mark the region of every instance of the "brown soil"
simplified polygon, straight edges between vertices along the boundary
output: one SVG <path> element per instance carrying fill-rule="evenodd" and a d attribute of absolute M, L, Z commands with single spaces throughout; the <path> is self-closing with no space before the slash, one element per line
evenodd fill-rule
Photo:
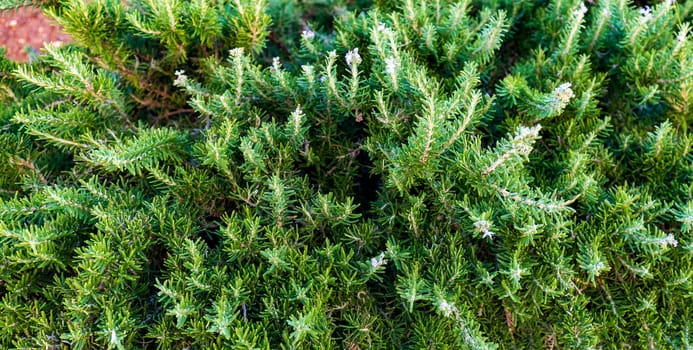
<path fill-rule="evenodd" d="M 30 46 L 39 52 L 46 42 L 55 46 L 59 46 L 69 40 L 68 36 L 60 31 L 61 30 L 42 14 L 40 10 L 28 7 L 13 11 L 6 11 L 0 12 L 0 46 L 6 47 L 6 56 L 14 60 L 21 61 L 28 61 L 29 57 L 25 50 L 25 46 Z"/>

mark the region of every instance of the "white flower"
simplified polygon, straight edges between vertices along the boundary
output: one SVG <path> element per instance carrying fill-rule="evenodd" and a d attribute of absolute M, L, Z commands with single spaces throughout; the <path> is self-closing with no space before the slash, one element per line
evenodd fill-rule
<path fill-rule="evenodd" d="M 490 222 L 486 220 L 478 220 L 480 221 L 476 221 L 474 224 L 475 229 L 479 231 L 484 232 L 489 230 L 491 226 Z"/>
<path fill-rule="evenodd" d="M 311 30 L 310 29 L 302 31 L 302 36 L 305 38 L 309 40 L 314 38 L 315 37 L 315 33 Z"/>
<path fill-rule="evenodd" d="M 518 130 L 516 135 L 511 142 L 513 146 L 512 150 L 508 151 L 511 153 L 521 155 L 527 155 L 532 152 L 533 148 L 532 139 L 537 138 L 542 125 L 538 124 L 536 126 L 530 127 L 521 126 Z M 521 200 L 519 197 L 515 200 Z"/>
<path fill-rule="evenodd" d="M 683 42 L 685 40 L 687 32 L 682 30 L 678 33 L 677 37 L 677 41 L 679 42 Z"/>
<path fill-rule="evenodd" d="M 541 124 L 538 124 L 532 127 L 521 126 L 518 131 L 518 133 L 515 139 L 522 139 L 530 137 L 537 137 L 538 134 L 541 129 Z"/>
<path fill-rule="evenodd" d="M 377 269 L 379 266 L 383 265 L 384 261 L 385 254 L 382 251 L 379 256 L 371 258 L 370 261 L 373 270 Z"/>
<path fill-rule="evenodd" d="M 358 52 L 358 48 L 355 48 L 351 50 L 345 55 L 345 59 L 347 64 L 350 68 L 353 68 L 352 65 L 357 65 L 361 63 L 362 61 L 361 57 Z"/>
<path fill-rule="evenodd" d="M 176 70 L 175 72 L 176 78 L 173 84 L 176 86 L 183 86 L 185 85 L 187 81 L 187 76 L 183 73 L 185 73 L 184 70 Z"/>
<path fill-rule="evenodd" d="M 644 22 L 650 20 L 652 17 L 652 12 L 650 7 L 649 6 L 645 6 L 639 10 L 639 13 L 643 16 L 640 20 Z"/>
<path fill-rule="evenodd" d="M 442 300 L 444 301 L 440 302 L 438 306 L 440 310 L 441 310 L 445 317 L 449 317 L 454 315 L 458 313 L 458 309 L 452 304 L 447 302 L 448 301 Z"/>
<path fill-rule="evenodd" d="M 279 57 L 274 57 L 272 62 L 272 66 L 270 70 L 273 72 L 278 71 L 281 67 L 281 65 Z"/>
<path fill-rule="evenodd" d="M 238 48 L 236 48 L 229 50 L 229 54 L 233 57 L 240 56 L 243 54 L 244 49 L 240 47 Z"/>
<path fill-rule="evenodd" d="M 564 83 L 557 87 L 554 91 L 554 96 L 564 104 L 567 104 L 570 100 L 572 98 L 575 96 L 573 91 L 571 88 L 571 83 L 567 82 L 568 83 Z"/>
<path fill-rule="evenodd" d="M 110 343 L 113 344 L 121 344 L 121 343 L 119 339 L 115 329 L 112 329 L 110 333 L 111 333 Z"/>
<path fill-rule="evenodd" d="M 386 29 L 386 27 L 384 23 L 380 22 L 379 23 L 377 29 L 378 31 L 382 31 Z"/>
<path fill-rule="evenodd" d="M 667 236 L 660 240 L 660 244 L 662 248 L 666 248 L 670 245 L 674 247 L 676 247 L 678 244 L 677 240 L 675 238 L 672 234 L 668 234 Z"/>
<path fill-rule="evenodd" d="M 484 239 L 488 238 L 492 239 L 495 234 L 495 233 L 491 231 L 491 226 L 492 226 L 491 222 L 482 219 L 475 222 L 474 225 L 475 230 L 479 231 L 479 232 L 483 233 L 482 238 Z"/>
<path fill-rule="evenodd" d="M 397 71 L 400 67 L 400 62 L 393 57 L 389 57 L 385 59 L 386 68 L 385 66 L 385 68 L 386 72 L 390 75 L 395 75 Z"/>

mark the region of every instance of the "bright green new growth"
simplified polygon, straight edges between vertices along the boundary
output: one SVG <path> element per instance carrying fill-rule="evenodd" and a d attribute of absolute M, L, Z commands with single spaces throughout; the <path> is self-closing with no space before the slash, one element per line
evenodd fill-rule
<path fill-rule="evenodd" d="M 693 139 L 687 132 L 693 117 L 693 42 L 690 32 L 693 1 L 663 1 L 647 5 L 618 0 L 489 1 L 405 0 L 400 1 L 178 0 L 34 0 L 74 38 L 74 44 L 33 57 L 31 65 L 0 61 L 0 348 L 92 349 L 295 349 L 311 348 L 382 349 L 689 348 L 693 347 Z M 3 0 L 0 10 L 27 4 L 21 0 Z"/>

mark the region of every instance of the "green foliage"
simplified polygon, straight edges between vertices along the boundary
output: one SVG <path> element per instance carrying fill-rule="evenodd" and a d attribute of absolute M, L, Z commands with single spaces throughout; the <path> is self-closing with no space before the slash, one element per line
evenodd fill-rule
<path fill-rule="evenodd" d="M 693 119 L 693 42 L 691 35 L 693 1 L 662 1 L 642 7 L 626 0 L 576 1 L 452 1 L 126 0 L 31 1 L 56 20 L 75 41 L 65 48 L 48 48 L 31 63 L 19 64 L 0 57 L 0 323 L 0 348 L 216 349 L 389 348 L 471 349 L 558 348 L 690 348 L 693 313 L 693 143 L 687 126 Z M 17 8 L 25 1 L 0 1 L 0 9 Z"/>

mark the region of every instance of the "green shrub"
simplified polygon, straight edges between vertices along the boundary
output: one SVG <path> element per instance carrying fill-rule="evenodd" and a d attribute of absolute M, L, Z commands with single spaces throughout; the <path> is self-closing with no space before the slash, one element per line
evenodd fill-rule
<path fill-rule="evenodd" d="M 307 348 L 384 349 L 556 349 L 689 348 L 693 347 L 693 141 L 687 126 L 693 119 L 693 1 L 634 4 L 624 0 L 577 1 L 325 0 L 36 0 L 75 40 L 65 48 L 49 48 L 28 65 L 0 60 L 0 347 L 27 349 L 279 349 Z M 3 0 L 2 10 L 22 5 L 24 0 Z"/>

